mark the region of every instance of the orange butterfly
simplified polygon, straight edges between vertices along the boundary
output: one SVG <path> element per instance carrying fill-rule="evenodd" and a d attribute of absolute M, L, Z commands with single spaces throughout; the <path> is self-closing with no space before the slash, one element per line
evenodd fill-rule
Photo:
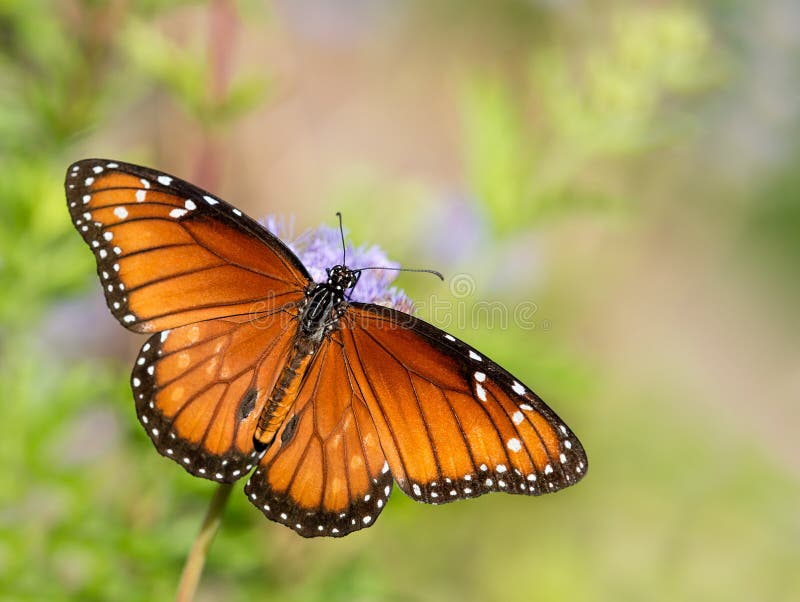
<path fill-rule="evenodd" d="M 456 338 L 415 317 L 388 307 L 349 300 L 362 272 L 340 264 L 329 268 L 327 282 L 315 282 L 299 259 L 274 235 L 236 208 L 182 180 L 141 166 L 91 158 L 71 165 L 66 176 L 67 201 L 74 224 L 94 253 L 110 312 L 129 330 L 152 334 L 138 356 L 131 379 L 139 419 L 159 452 L 198 476 L 228 484 L 253 471 L 244 490 L 251 501 L 270 519 L 287 525 L 303 536 L 341 536 L 373 524 L 389 497 L 394 481 L 412 499 L 434 504 L 475 497 L 494 491 L 531 495 L 550 493 L 578 482 L 587 470 L 587 457 L 577 437 L 537 395 L 501 367 Z"/>

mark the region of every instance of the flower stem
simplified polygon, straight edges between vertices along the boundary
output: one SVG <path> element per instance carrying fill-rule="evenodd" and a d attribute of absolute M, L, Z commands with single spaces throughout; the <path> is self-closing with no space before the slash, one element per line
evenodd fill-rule
<path fill-rule="evenodd" d="M 208 551 L 220 525 L 223 512 L 232 488 L 232 484 L 220 484 L 217 489 L 211 501 L 203 523 L 185 563 L 176 595 L 176 602 L 191 602 L 194 597 L 203 569 Z"/>

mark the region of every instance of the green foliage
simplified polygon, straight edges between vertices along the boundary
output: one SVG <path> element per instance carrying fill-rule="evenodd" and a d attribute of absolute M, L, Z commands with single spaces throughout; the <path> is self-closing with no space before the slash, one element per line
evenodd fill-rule
<path fill-rule="evenodd" d="M 188 44 L 178 44 L 143 21 L 129 23 L 124 36 L 124 46 L 133 66 L 146 81 L 154 82 L 182 107 L 189 116 L 207 127 L 222 128 L 241 117 L 264 101 L 267 93 L 267 81 L 261 76 L 240 77 L 230 84 L 221 98 L 214 89 L 211 63 L 207 60 L 201 47 L 202 41 L 198 36 Z"/>
<path fill-rule="evenodd" d="M 560 44 L 535 49 L 531 57 L 530 77 L 525 86 L 512 86 L 492 76 L 471 74 L 464 85 L 462 106 L 466 170 L 470 183 L 498 233 L 524 229 L 545 214 L 570 211 L 580 207 L 615 208 L 622 200 L 616 191 L 586 175 L 598 166 L 613 170 L 612 161 L 637 158 L 636 154 L 686 135 L 689 125 L 687 113 L 679 109 L 680 104 L 721 79 L 721 69 L 711 58 L 709 27 L 699 12 L 676 6 L 613 9 L 601 22 L 592 21 L 591 28 L 608 29 L 608 35 L 590 38 L 586 44 L 567 50 Z"/>
<path fill-rule="evenodd" d="M 70 223 L 63 219 L 62 181 L 61 166 L 55 167 L 51 163 L 27 157 L 23 160 L 9 160 L 5 165 L 11 177 L 0 178 L 0 289 L 7 292 L 0 296 L 0 330 L 6 328 L 27 327 L 49 303 L 83 288 L 94 271 L 92 258 L 86 254 Z"/>

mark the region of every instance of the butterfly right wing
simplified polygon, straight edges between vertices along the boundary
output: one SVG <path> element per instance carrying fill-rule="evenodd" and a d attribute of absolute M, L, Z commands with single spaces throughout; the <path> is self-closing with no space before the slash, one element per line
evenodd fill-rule
<path fill-rule="evenodd" d="M 471 498 L 495 491 L 528 495 L 542 495 L 576 484 L 586 473 L 589 464 L 583 446 L 567 425 L 539 396 L 496 363 L 463 342 L 420 319 L 387 307 L 353 302 L 342 319 L 340 331 L 351 369 L 351 374 L 375 421 L 390 469 L 401 489 L 414 500 L 436 504 Z"/>
<path fill-rule="evenodd" d="M 232 482 L 240 478 L 258 462 L 258 454 L 253 447 L 253 435 L 260 415 L 291 350 L 298 321 L 298 307 L 304 296 L 300 293 L 281 309 L 248 316 L 210 320 L 165 331 L 151 337 L 142 348 L 133 370 L 131 381 L 139 420 L 161 454 L 177 462 L 191 474 L 221 482 Z"/>
<path fill-rule="evenodd" d="M 140 166 L 98 159 L 78 161 L 68 169 L 65 185 L 69 210 L 75 227 L 95 254 L 98 272 L 110 310 L 123 326 L 137 332 L 151 333 L 219 317 L 248 314 L 260 300 L 283 304 L 291 294 L 305 289 L 312 279 L 298 258 L 276 237 L 236 208 L 183 180 Z"/>

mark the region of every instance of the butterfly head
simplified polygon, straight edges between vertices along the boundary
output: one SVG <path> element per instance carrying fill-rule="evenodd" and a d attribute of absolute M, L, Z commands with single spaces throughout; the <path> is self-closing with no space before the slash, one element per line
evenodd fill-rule
<path fill-rule="evenodd" d="M 353 270 L 344 265 L 337 265 L 326 270 L 328 275 L 327 285 L 336 290 L 343 291 L 355 287 L 360 275 L 360 270 Z"/>

